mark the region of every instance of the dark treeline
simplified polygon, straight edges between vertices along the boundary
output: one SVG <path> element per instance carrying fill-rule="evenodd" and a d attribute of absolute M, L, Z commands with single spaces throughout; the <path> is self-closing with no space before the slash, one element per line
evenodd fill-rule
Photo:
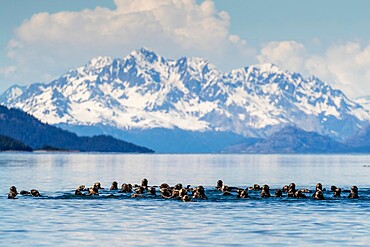
<path fill-rule="evenodd" d="M 0 135 L 0 151 L 32 151 L 32 148 L 28 146 L 21 142 L 9 137 Z"/>
<path fill-rule="evenodd" d="M 152 150 L 123 141 L 114 138 L 110 136 L 103 135 L 91 137 L 80 137 L 75 134 L 47 124 L 41 122 L 32 116 L 18 109 L 9 109 L 3 106 L 0 106 L 0 135 L 6 136 L 12 138 L 21 142 L 33 149 L 41 149 L 46 146 L 52 147 L 56 149 L 71 150 L 87 152 L 87 151 L 104 152 L 119 152 L 142 153 L 149 153 L 153 152 Z"/>

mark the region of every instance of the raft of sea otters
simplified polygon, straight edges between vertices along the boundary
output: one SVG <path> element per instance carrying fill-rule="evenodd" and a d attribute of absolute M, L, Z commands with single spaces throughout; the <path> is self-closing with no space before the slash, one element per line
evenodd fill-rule
<path fill-rule="evenodd" d="M 191 199 L 208 199 L 206 195 L 204 187 L 200 185 L 197 187 L 192 187 L 189 185 L 185 187 L 180 183 L 179 183 L 174 186 L 164 183 L 159 186 L 148 186 L 148 181 L 145 177 L 139 185 L 135 184 L 133 187 L 131 184 L 123 183 L 120 190 L 118 187 L 118 183 L 114 181 L 109 190 L 112 191 L 116 191 L 119 193 L 129 193 L 133 199 L 134 198 L 149 196 L 160 196 L 165 199 L 180 199 L 185 202 L 193 201 Z M 219 191 L 222 196 L 235 196 L 238 198 L 251 198 L 247 191 L 260 191 L 260 197 L 262 198 L 271 197 L 269 185 L 264 185 L 262 186 L 255 184 L 251 187 L 245 189 L 237 187 L 230 187 L 224 184 L 222 180 L 218 180 L 215 189 Z M 319 200 L 324 200 L 324 190 L 321 183 L 317 183 L 315 191 L 312 192 L 306 188 L 300 189 L 296 189 L 295 183 L 291 183 L 288 185 L 284 185 L 282 189 L 274 189 L 274 197 L 282 197 L 285 193 L 287 197 L 296 198 L 307 198 L 306 193 L 313 193 L 312 198 Z M 85 185 L 81 185 L 75 190 L 74 195 L 77 196 L 90 196 L 99 195 L 99 190 L 103 190 L 100 183 L 96 182 L 92 187 L 86 189 Z M 37 189 L 33 189 L 30 191 L 23 191 L 18 192 L 15 186 L 11 186 L 8 195 L 8 199 L 16 199 L 17 194 L 24 195 L 30 195 L 36 197 L 42 196 Z M 352 199 L 359 198 L 357 186 L 352 186 L 351 190 L 343 190 L 348 193 L 348 198 Z M 333 185 L 330 190 L 333 194 L 333 197 L 341 197 L 342 190 Z M 110 196 L 115 197 L 111 193 Z"/>

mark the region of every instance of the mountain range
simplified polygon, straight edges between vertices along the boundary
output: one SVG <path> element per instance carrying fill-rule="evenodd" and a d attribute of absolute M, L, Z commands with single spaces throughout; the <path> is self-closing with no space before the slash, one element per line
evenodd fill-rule
<path fill-rule="evenodd" d="M 299 74 L 285 71 L 273 64 L 260 64 L 233 70 L 229 72 L 221 72 L 215 66 L 204 59 L 183 57 L 176 60 L 167 59 L 146 48 L 134 51 L 122 58 L 96 57 L 83 66 L 72 69 L 57 79 L 49 83 L 36 83 L 26 87 L 14 85 L 0 96 L 0 104 L 21 109 L 45 123 L 52 124 L 79 134 L 109 134 L 115 137 L 149 147 L 159 152 L 218 152 L 230 146 L 246 143 L 252 144 L 261 139 L 265 139 L 289 126 L 294 126 L 307 132 L 314 132 L 339 142 L 343 142 L 368 126 L 370 122 L 370 112 L 357 102 L 348 98 L 342 91 L 334 89 L 328 84 L 313 76 L 306 78 Z"/>

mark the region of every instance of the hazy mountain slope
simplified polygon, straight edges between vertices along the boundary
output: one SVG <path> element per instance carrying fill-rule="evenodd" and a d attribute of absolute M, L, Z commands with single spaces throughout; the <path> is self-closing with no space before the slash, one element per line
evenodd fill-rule
<path fill-rule="evenodd" d="M 89 151 L 112 152 L 152 152 L 152 150 L 119 140 L 113 138 L 109 136 L 79 137 L 75 134 L 50 125 L 45 124 L 33 117 L 19 110 L 5 108 L 7 107 L 0 106 L 0 135 L 8 136 L 24 143 L 34 149 L 39 149 L 46 145 L 47 145 L 68 150 Z"/>
<path fill-rule="evenodd" d="M 336 141 L 329 137 L 320 135 L 314 132 L 310 132 L 304 131 L 295 127 L 288 126 L 277 132 L 272 135 L 266 139 L 250 144 L 242 144 L 229 147 L 223 151 L 225 152 L 234 153 L 334 153 L 351 152 L 350 147 Z"/>

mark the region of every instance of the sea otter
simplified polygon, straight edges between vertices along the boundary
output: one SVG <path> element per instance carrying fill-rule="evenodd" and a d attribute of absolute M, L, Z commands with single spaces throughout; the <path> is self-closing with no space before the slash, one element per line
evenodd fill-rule
<path fill-rule="evenodd" d="M 172 197 L 172 192 L 168 189 L 170 188 L 161 188 L 160 190 L 162 198 L 168 199 Z"/>
<path fill-rule="evenodd" d="M 297 198 L 307 198 L 307 197 L 305 194 L 304 195 L 302 190 L 297 190 L 295 193 L 294 197 Z"/>
<path fill-rule="evenodd" d="M 31 195 L 35 197 L 40 197 L 41 195 L 38 190 L 34 189 L 33 188 L 30 192 Z"/>
<path fill-rule="evenodd" d="M 356 199 L 359 198 L 358 191 L 358 190 L 357 186 L 352 186 L 350 193 L 348 197 L 348 198 L 352 199 Z"/>
<path fill-rule="evenodd" d="M 331 191 L 334 192 L 336 192 L 334 191 L 338 188 L 334 185 L 331 186 Z"/>
<path fill-rule="evenodd" d="M 314 197 L 315 199 L 319 199 L 317 198 L 315 197 L 318 197 L 320 195 L 321 197 L 321 194 L 323 198 L 323 192 L 322 185 L 321 183 L 317 183 L 316 186 L 315 191 L 312 195 L 312 197 Z M 321 193 L 316 193 L 319 191 L 321 191 Z"/>
<path fill-rule="evenodd" d="M 143 178 L 141 182 L 141 186 L 144 187 L 145 190 L 149 189 L 148 188 L 148 180 L 149 179 Z"/>
<path fill-rule="evenodd" d="M 317 191 L 313 194 L 313 198 L 317 200 L 323 200 L 325 199 L 323 193 L 323 191 L 318 189 L 319 190 L 315 190 Z"/>
<path fill-rule="evenodd" d="M 177 190 L 173 189 L 172 191 L 171 198 L 175 198 L 180 199 L 180 195 L 179 190 Z"/>
<path fill-rule="evenodd" d="M 275 197 L 282 197 L 282 190 L 278 189 L 276 189 L 275 192 Z"/>
<path fill-rule="evenodd" d="M 223 181 L 222 180 L 218 180 L 217 183 L 216 187 L 214 187 L 218 190 L 221 190 L 223 186 Z"/>
<path fill-rule="evenodd" d="M 135 192 L 137 194 L 143 194 L 145 192 L 145 188 L 142 186 L 141 186 L 137 188 L 136 187 Z"/>
<path fill-rule="evenodd" d="M 83 192 L 81 191 L 85 191 L 85 185 L 80 185 L 75 191 L 75 195 L 81 196 L 86 194 L 81 193 Z"/>
<path fill-rule="evenodd" d="M 337 186 L 334 191 L 333 197 L 340 197 L 341 195 L 341 188 L 337 188 Z"/>
<path fill-rule="evenodd" d="M 288 192 L 288 197 L 295 197 L 296 187 L 295 183 L 290 183 L 288 187 L 288 191 L 287 194 Z"/>
<path fill-rule="evenodd" d="M 99 189 L 101 189 L 101 184 L 98 182 L 96 182 L 90 189 L 89 187 L 89 191 L 88 195 L 99 195 Z"/>
<path fill-rule="evenodd" d="M 170 188 L 169 184 L 165 183 L 162 183 L 159 187 L 160 189 L 165 188 Z"/>
<path fill-rule="evenodd" d="M 181 198 L 188 194 L 188 190 L 183 188 L 179 190 L 179 195 Z"/>
<path fill-rule="evenodd" d="M 322 184 L 321 183 L 317 183 L 316 186 L 316 191 L 319 190 L 323 191 Z"/>
<path fill-rule="evenodd" d="M 142 196 L 142 194 L 139 194 L 135 193 L 131 195 L 131 198 L 141 198 Z"/>
<path fill-rule="evenodd" d="M 201 185 L 199 185 L 196 189 L 194 195 L 193 193 L 193 198 L 206 199 L 207 199 L 207 197 L 205 193 L 204 187 Z"/>
<path fill-rule="evenodd" d="M 260 195 L 262 198 L 266 197 L 270 197 L 271 195 L 270 196 L 269 186 L 267 185 L 263 185 L 261 189 L 261 191 Z"/>
<path fill-rule="evenodd" d="M 185 202 L 191 202 L 191 198 L 187 195 L 186 195 L 182 197 L 182 201 Z"/>
<path fill-rule="evenodd" d="M 238 189 L 237 192 L 237 198 L 250 198 L 249 193 L 248 195 L 248 191 L 247 189 L 243 190 L 245 189 Z"/>
<path fill-rule="evenodd" d="M 111 190 L 118 190 L 118 183 L 115 181 L 113 181 L 111 186 L 110 189 Z"/>
<path fill-rule="evenodd" d="M 284 185 L 282 188 L 282 192 L 287 193 L 289 190 L 289 186 L 288 185 Z"/>
<path fill-rule="evenodd" d="M 149 191 L 148 192 L 149 194 L 155 196 L 156 195 L 156 191 L 155 187 L 150 187 Z"/>
<path fill-rule="evenodd" d="M 16 188 L 15 186 L 11 186 L 9 190 L 8 197 L 8 199 L 17 199 L 16 197 L 18 193 Z"/>
<path fill-rule="evenodd" d="M 180 183 L 179 183 L 175 185 L 174 188 L 176 190 L 181 190 L 183 187 L 184 186 Z"/>
<path fill-rule="evenodd" d="M 131 193 L 132 191 L 132 189 L 129 184 L 123 183 L 121 186 L 121 190 L 118 192 L 123 193 Z"/>
<path fill-rule="evenodd" d="M 254 184 L 253 187 L 250 187 L 249 190 L 256 190 L 257 191 L 261 190 L 261 188 L 259 184 Z"/>

